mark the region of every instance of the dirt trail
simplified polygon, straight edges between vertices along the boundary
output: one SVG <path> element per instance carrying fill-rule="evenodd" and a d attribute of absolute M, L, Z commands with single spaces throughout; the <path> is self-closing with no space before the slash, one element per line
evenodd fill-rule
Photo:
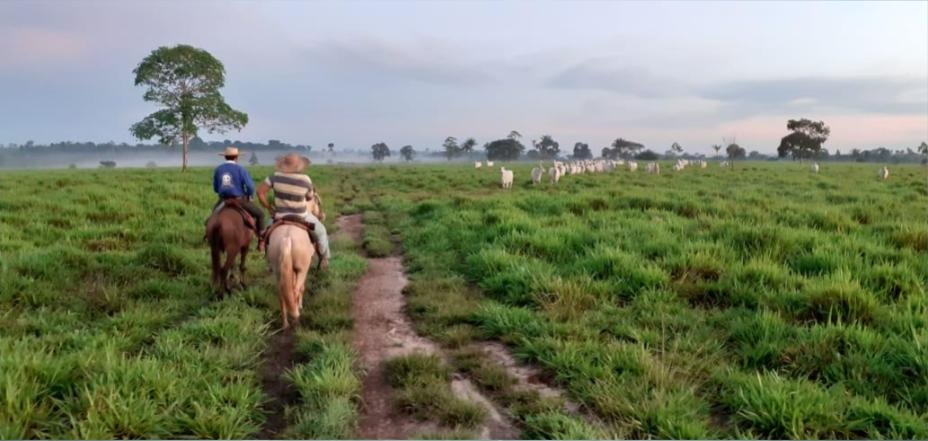
<path fill-rule="evenodd" d="M 262 408 L 267 415 L 267 420 L 256 437 L 258 439 L 272 439 L 279 438 L 287 426 L 285 411 L 286 406 L 294 403 L 299 396 L 290 383 L 284 376 L 287 370 L 295 365 L 293 354 L 295 338 L 292 329 L 278 331 L 269 338 L 268 345 L 262 356 L 263 361 L 259 375 L 263 391 L 269 399 Z M 340 230 L 348 234 L 353 238 L 360 237 L 361 219 L 359 215 L 341 217 L 337 220 Z"/>
<path fill-rule="evenodd" d="M 263 356 L 264 361 L 260 373 L 260 378 L 263 392 L 271 399 L 264 405 L 264 410 L 268 417 L 263 427 L 256 437 L 258 439 L 272 439 L 279 438 L 287 426 L 285 407 L 295 401 L 296 393 L 289 382 L 285 379 L 284 374 L 294 364 L 293 357 L 294 335 L 291 329 L 278 332 L 271 337 Z"/>
<path fill-rule="evenodd" d="M 384 378 L 383 366 L 385 361 L 395 357 L 418 352 L 443 356 L 437 344 L 416 334 L 404 311 L 405 301 L 402 291 L 407 282 L 400 257 L 393 256 L 384 258 L 369 258 L 367 271 L 359 283 L 354 294 L 352 310 L 354 322 L 353 345 L 360 355 L 360 362 L 366 373 L 363 383 L 362 398 L 364 403 L 359 424 L 359 437 L 366 439 L 406 439 L 428 433 L 435 433 L 437 428 L 434 423 L 422 422 L 399 412 L 393 401 L 393 390 Z M 518 437 L 519 432 L 469 380 L 455 374 L 451 387 L 457 395 L 483 406 L 488 411 L 488 418 L 483 427 L 478 428 L 478 436 L 483 439 L 513 439 Z M 339 218 L 340 230 L 359 241 L 363 225 L 360 215 Z"/>
<path fill-rule="evenodd" d="M 539 368 L 522 364 L 513 357 L 507 347 L 497 342 L 481 342 L 474 345 L 479 349 L 489 358 L 505 369 L 510 375 L 516 379 L 516 388 L 524 390 L 534 391 L 543 397 L 555 397 L 564 400 L 564 411 L 570 414 L 580 415 L 580 406 L 566 398 L 566 393 L 562 390 L 551 385 L 544 379 L 544 375 Z M 593 419 L 585 415 L 582 415 L 588 419 Z"/>

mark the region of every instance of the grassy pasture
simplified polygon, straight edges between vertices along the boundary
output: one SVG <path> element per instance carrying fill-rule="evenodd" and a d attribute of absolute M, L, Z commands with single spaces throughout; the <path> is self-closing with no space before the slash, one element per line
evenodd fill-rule
<path fill-rule="evenodd" d="M 595 428 L 550 406 L 533 405 L 505 389 L 505 375 L 459 355 L 454 368 L 477 376 L 530 436 L 560 438 L 592 436 L 678 438 L 927 438 L 928 434 L 928 187 L 925 168 L 894 165 L 889 182 L 876 180 L 876 165 L 826 164 L 817 176 L 796 164 L 737 163 L 734 170 L 688 170 L 656 176 L 622 170 L 610 174 L 566 176 L 558 186 L 528 184 L 530 165 L 515 165 L 515 188 L 508 193 L 498 188 L 499 171 L 457 166 L 315 167 L 310 171 L 324 198 L 330 231 L 336 214 L 362 212 L 370 227 L 361 244 L 371 256 L 403 251 L 410 276 L 408 311 L 419 331 L 454 349 L 485 338 L 503 341 L 522 359 L 535 364 L 603 424 Z M 212 300 L 208 284 L 209 265 L 202 224 L 213 201 L 208 169 L 182 174 L 173 170 L 130 170 L 7 172 L 0 176 L 0 438 L 249 437 L 258 433 L 266 418 L 258 373 L 261 353 L 278 317 L 273 287 L 256 252 L 250 258 L 249 288 L 223 301 Z M 302 330 L 297 334 L 296 364 L 286 375 L 300 398 L 287 411 L 289 437 L 340 438 L 353 436 L 360 385 L 350 342 L 350 291 L 365 265 L 350 243 L 335 240 L 331 272 L 312 281 Z M 411 409 L 437 409 L 421 391 L 445 383 L 448 367 L 415 358 L 406 370 L 422 379 L 398 378 Z M 263 178 L 270 169 L 257 168 L 255 178 Z"/>
<path fill-rule="evenodd" d="M 611 436 L 673 438 L 739 437 L 780 438 L 907 438 L 928 436 L 928 201 L 925 168 L 894 167 L 891 181 L 877 181 L 874 166 L 826 165 L 818 176 L 795 164 L 738 163 L 734 170 L 708 169 L 651 175 L 621 171 L 612 174 L 569 176 L 557 187 L 528 185 L 528 167 L 516 167 L 516 187 L 511 193 L 497 190 L 498 171 L 432 168 L 415 173 L 378 169 L 376 204 L 402 233 L 407 262 L 412 274 L 409 309 L 420 330 L 454 347 L 485 337 L 505 341 L 523 359 L 543 366 L 552 379 L 606 423 Z M 530 432 L 558 438 L 561 434 L 534 427 L 532 414 L 522 418 Z"/>
<path fill-rule="evenodd" d="M 263 257 L 253 251 L 249 258 L 249 288 L 221 301 L 213 299 L 209 285 L 209 257 L 202 226 L 213 201 L 209 169 L 183 174 L 173 170 L 127 170 L 4 172 L 0 182 L 0 439 L 33 438 L 246 438 L 256 436 L 265 420 L 264 397 L 257 375 L 268 336 L 280 326 L 273 281 L 266 275 Z M 323 313 L 306 319 L 296 338 L 296 363 L 286 376 L 300 396 L 297 404 L 287 412 L 292 437 L 351 437 L 353 427 L 358 377 L 345 333 L 350 330 L 350 291 L 366 266 L 348 242 L 335 240 L 331 272 L 312 280 L 306 308 Z M 338 195 L 353 195 L 352 189 L 340 189 L 332 169 L 314 172 L 325 195 L 330 220 L 337 216 Z M 319 375 L 327 379 L 323 388 L 332 388 L 336 379 L 348 386 L 322 393 L 312 379 Z M 253 172 L 257 180 L 271 171 L 265 168 Z"/>

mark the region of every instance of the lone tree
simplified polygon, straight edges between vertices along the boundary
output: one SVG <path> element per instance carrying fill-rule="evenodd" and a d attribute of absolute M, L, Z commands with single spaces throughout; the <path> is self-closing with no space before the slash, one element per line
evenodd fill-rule
<path fill-rule="evenodd" d="M 465 140 L 460 146 L 461 151 L 465 154 L 469 154 L 472 153 L 477 144 L 477 142 L 474 138 L 470 137 Z"/>
<path fill-rule="evenodd" d="M 327 145 L 328 151 L 331 154 L 335 153 L 334 152 L 335 144 L 331 142 L 330 141 Z"/>
<path fill-rule="evenodd" d="M 257 153 L 253 151 L 248 161 L 250 165 L 254 166 L 259 165 L 259 160 L 256 154 Z"/>
<path fill-rule="evenodd" d="M 584 159 L 591 159 L 593 156 L 588 144 L 580 142 L 576 142 L 574 146 L 573 151 L 573 158 L 581 160 Z"/>
<path fill-rule="evenodd" d="M 746 150 L 738 145 L 737 143 L 731 142 L 726 148 L 726 152 L 731 163 L 733 168 L 734 160 L 737 159 L 743 159 L 746 155 Z"/>
<path fill-rule="evenodd" d="M 512 130 L 507 137 L 509 139 L 517 140 L 521 139 L 522 135 L 517 131 L 516 130 Z"/>
<path fill-rule="evenodd" d="M 454 137 L 448 136 L 444 142 L 443 145 L 445 152 L 446 159 L 450 161 L 451 159 L 456 157 L 460 155 L 462 149 L 457 143 L 457 139 Z"/>
<path fill-rule="evenodd" d="M 559 152 L 559 143 L 553 139 L 550 135 L 543 135 L 540 142 L 532 141 L 533 147 L 537 150 L 538 154 L 541 158 L 548 159 L 556 158 Z"/>
<path fill-rule="evenodd" d="M 721 145 L 717 144 L 716 144 L 711 147 L 715 150 L 716 154 L 716 158 L 718 161 L 719 157 L 719 153 L 722 147 Z"/>
<path fill-rule="evenodd" d="M 371 146 L 372 154 L 374 160 L 382 162 L 384 158 L 389 157 L 391 154 L 390 150 L 386 144 L 381 142 Z"/>
<path fill-rule="evenodd" d="M 410 145 L 406 145 L 401 148 L 400 153 L 404 160 L 408 162 L 413 160 L 414 155 L 415 156 L 416 152 L 412 146 Z"/>
<path fill-rule="evenodd" d="M 923 164 L 928 163 L 928 143 L 927 143 L 923 141 L 917 148 L 918 153 L 919 153 L 925 156 L 925 157 L 922 161 Z"/>
<path fill-rule="evenodd" d="M 777 151 L 780 158 L 786 157 L 788 155 L 799 160 L 816 157 L 830 134 L 830 128 L 822 121 L 815 122 L 804 118 L 799 120 L 788 120 L 787 125 L 787 129 L 793 132 L 782 138 Z"/>
<path fill-rule="evenodd" d="M 489 160 L 517 160 L 524 149 L 524 147 L 518 140 L 511 137 L 504 139 L 496 140 L 484 145 L 488 161 Z"/>
<path fill-rule="evenodd" d="M 675 141 L 672 145 L 670 150 L 675 154 L 678 155 L 683 153 L 683 148 L 676 142 Z"/>
<path fill-rule="evenodd" d="M 173 145 L 180 141 L 183 149 L 182 170 L 186 170 L 188 162 L 188 149 L 190 140 L 196 136 L 200 128 L 205 129 L 210 133 L 223 133 L 230 129 L 239 130 L 249 122 L 247 114 L 233 109 L 227 104 L 218 90 L 224 86 L 224 65 L 206 51 L 187 45 L 178 45 L 174 47 L 160 47 L 147 56 L 133 71 L 135 75 L 135 85 L 148 87 L 143 97 L 145 101 L 158 103 L 164 107 L 130 127 L 130 132 L 139 139 L 147 140 L 156 137 L 163 145 Z"/>

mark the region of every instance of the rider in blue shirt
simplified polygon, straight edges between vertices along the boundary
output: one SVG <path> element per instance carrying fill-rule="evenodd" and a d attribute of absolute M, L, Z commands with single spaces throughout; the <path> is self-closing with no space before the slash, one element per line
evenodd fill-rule
<path fill-rule="evenodd" d="M 226 161 L 214 169 L 213 188 L 220 199 L 214 207 L 214 212 L 223 200 L 230 199 L 238 199 L 241 206 L 255 218 L 257 232 L 259 239 L 264 228 L 264 211 L 249 199 L 255 194 L 255 185 L 248 171 L 237 162 L 239 154 L 238 148 L 230 146 L 226 148 L 222 155 L 225 157 Z"/>

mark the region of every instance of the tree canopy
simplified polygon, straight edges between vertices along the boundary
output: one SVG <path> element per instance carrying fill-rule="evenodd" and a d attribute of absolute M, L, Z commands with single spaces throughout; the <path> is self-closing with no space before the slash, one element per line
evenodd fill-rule
<path fill-rule="evenodd" d="M 372 154 L 374 160 L 379 161 L 383 161 L 384 158 L 391 156 L 390 150 L 386 143 L 381 142 L 371 146 Z"/>
<path fill-rule="evenodd" d="M 446 159 L 450 160 L 460 155 L 462 151 L 460 146 L 459 146 L 455 137 L 450 136 L 445 139 L 443 143 L 443 148 L 445 152 Z"/>
<path fill-rule="evenodd" d="M 524 146 L 516 139 L 511 137 L 506 138 L 493 141 L 485 145 L 485 148 L 488 160 L 517 160 L 524 150 Z"/>
<path fill-rule="evenodd" d="M 225 72 L 223 64 L 206 51 L 189 45 L 179 45 L 172 47 L 160 47 L 149 54 L 133 71 L 135 75 L 135 85 L 147 87 L 143 97 L 145 101 L 158 103 L 163 107 L 132 126 L 129 131 L 139 139 L 158 138 L 159 142 L 166 145 L 182 144 L 183 170 L 187 169 L 189 140 L 197 135 L 199 129 L 204 129 L 211 133 L 223 133 L 230 129 L 239 130 L 249 122 L 247 114 L 233 109 L 227 104 L 218 90 L 224 86 Z"/>
<path fill-rule="evenodd" d="M 553 139 L 550 135 L 543 135 L 540 141 L 537 142 L 533 140 L 532 143 L 540 158 L 549 159 L 556 158 L 559 153 L 559 143 Z"/>
<path fill-rule="evenodd" d="M 587 159 L 592 159 L 593 155 L 587 143 L 578 142 L 574 144 L 573 153 L 573 158 L 578 160 Z"/>
<path fill-rule="evenodd" d="M 726 148 L 726 152 L 729 158 L 733 160 L 736 159 L 740 159 L 745 158 L 746 154 L 746 150 L 737 144 L 735 143 L 730 143 Z"/>
<path fill-rule="evenodd" d="M 611 145 L 611 149 L 607 147 L 603 149 L 602 156 L 605 158 L 615 159 L 619 157 L 626 159 L 630 159 L 638 152 L 644 148 L 644 145 L 633 141 L 625 140 L 622 138 L 617 138 Z"/>
<path fill-rule="evenodd" d="M 470 137 L 465 140 L 460 146 L 461 151 L 465 154 L 469 154 L 472 153 L 477 144 L 477 142 L 474 138 Z"/>
<path fill-rule="evenodd" d="M 817 157 L 827 139 L 830 134 L 830 128 L 822 121 L 813 121 L 804 118 L 799 120 L 788 120 L 787 125 L 787 129 L 793 131 L 782 139 L 777 151 L 780 158 L 789 156 L 800 160 Z"/>
<path fill-rule="evenodd" d="M 410 145 L 404 145 L 400 150 L 400 154 L 404 160 L 408 161 L 412 161 L 416 153 L 415 149 Z"/>

